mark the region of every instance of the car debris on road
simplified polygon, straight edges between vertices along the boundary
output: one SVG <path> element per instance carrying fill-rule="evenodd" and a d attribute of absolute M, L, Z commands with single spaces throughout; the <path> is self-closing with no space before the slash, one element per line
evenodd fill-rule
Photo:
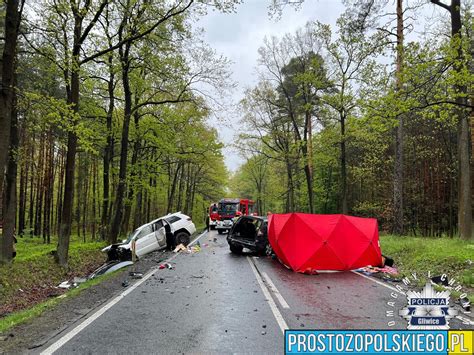
<path fill-rule="evenodd" d="M 366 275 L 370 276 L 377 273 L 382 273 L 386 274 L 395 275 L 395 276 L 399 275 L 398 270 L 394 267 L 387 266 L 383 267 L 365 266 L 367 267 L 360 268 L 355 270 L 355 271 L 363 273 Z"/>
<path fill-rule="evenodd" d="M 180 244 L 172 251 L 176 253 L 178 252 L 187 250 L 187 248 L 183 245 L 185 244 Z"/>
<path fill-rule="evenodd" d="M 94 271 L 94 272 L 90 274 L 88 278 L 92 279 L 98 276 L 107 274 L 116 271 L 125 267 L 133 265 L 133 261 L 123 261 L 116 260 L 112 261 L 109 261 Z"/>
<path fill-rule="evenodd" d="M 137 272 L 131 271 L 133 272 L 129 272 L 129 276 L 134 279 L 139 279 L 143 278 L 143 273 L 141 272 Z"/>
<path fill-rule="evenodd" d="M 73 285 L 68 281 L 63 281 L 65 282 L 61 282 L 57 287 L 59 288 L 68 289 L 72 287 Z"/>
<path fill-rule="evenodd" d="M 165 268 L 169 269 L 173 269 L 173 266 L 169 263 L 163 263 L 165 264 L 161 264 L 159 267 L 159 269 L 165 269 Z"/>
<path fill-rule="evenodd" d="M 401 282 L 402 276 L 398 272 L 398 270 L 394 267 L 387 266 L 383 267 L 378 267 L 368 266 L 354 270 L 359 273 L 363 274 L 367 276 L 378 278 L 385 281 L 394 282 Z"/>
<path fill-rule="evenodd" d="M 183 244 L 179 244 L 173 251 L 173 252 L 177 253 L 181 252 L 194 253 L 201 251 L 201 249 L 200 245 L 196 245 L 191 247 L 187 247 Z"/>

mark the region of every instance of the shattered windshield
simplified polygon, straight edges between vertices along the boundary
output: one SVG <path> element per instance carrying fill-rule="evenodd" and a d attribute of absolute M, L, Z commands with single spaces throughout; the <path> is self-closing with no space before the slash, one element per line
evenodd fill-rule
<path fill-rule="evenodd" d="M 125 244 L 127 244 L 131 242 L 134 237 L 135 236 L 136 236 L 139 231 L 137 228 L 136 231 L 135 229 L 132 233 L 131 232 L 128 236 L 125 242 Z"/>

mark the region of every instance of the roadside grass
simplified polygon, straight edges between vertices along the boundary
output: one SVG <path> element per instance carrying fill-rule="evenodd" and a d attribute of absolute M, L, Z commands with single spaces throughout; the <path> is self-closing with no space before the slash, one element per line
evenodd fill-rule
<path fill-rule="evenodd" d="M 200 232 L 205 230 L 206 229 L 206 225 L 203 223 L 199 224 L 197 224 L 195 225 L 196 229 L 196 233 L 198 233 L 199 235 Z"/>
<path fill-rule="evenodd" d="M 99 276 L 83 283 L 76 288 L 70 290 L 61 296 L 53 298 L 35 305 L 27 309 L 7 315 L 6 317 L 0 318 L 0 333 L 4 332 L 14 326 L 25 322 L 40 315 L 45 311 L 53 307 L 67 299 L 77 296 L 84 290 L 100 283 L 114 276 L 119 270 L 108 274 Z"/>
<path fill-rule="evenodd" d="M 430 271 L 432 277 L 444 274 L 448 275 L 448 280 L 456 279 L 463 287 L 463 291 L 467 292 L 471 301 L 474 302 L 474 264 L 469 264 L 469 260 L 474 261 L 474 243 L 456 238 L 451 239 L 447 238 L 427 238 L 384 235 L 380 237 L 382 253 L 394 259 L 395 265 L 402 276 L 410 276 L 413 272 L 425 279 Z M 454 292 L 452 293 L 458 296 L 458 293 Z"/>
<path fill-rule="evenodd" d="M 72 235 L 70 243 L 68 268 L 62 268 L 56 264 L 52 253 L 56 248 L 57 238 L 53 237 L 50 244 L 44 244 L 42 238 L 25 236 L 17 238 L 18 242 L 16 245 L 17 255 L 12 264 L 0 267 L 0 333 L 40 315 L 45 311 L 55 306 L 64 300 L 75 296 L 85 289 L 95 285 L 112 276 L 115 272 L 90 280 L 71 290 L 58 289 L 57 285 L 63 281 L 70 280 L 75 276 L 83 277 L 88 275 L 94 270 L 105 262 L 106 256 L 100 251 L 107 243 L 99 241 L 92 241 L 84 242 L 81 238 Z M 198 233 L 205 229 L 205 224 L 195 226 Z"/>
<path fill-rule="evenodd" d="M 102 242 L 91 241 L 86 243 L 72 235 L 69 252 L 69 263 L 67 268 L 61 267 L 54 262 L 54 258 L 51 252 L 56 249 L 57 238 L 52 238 L 51 244 L 43 244 L 43 239 L 27 237 L 18 238 L 17 249 L 17 256 L 11 265 L 0 266 L 0 321 L 3 322 L 7 317 L 28 318 L 55 302 L 57 298 L 51 299 L 65 292 L 55 287 L 62 281 L 70 280 L 76 276 L 83 277 L 87 275 L 105 262 L 106 256 L 99 250 L 106 244 Z M 47 300 L 46 304 L 36 305 Z"/>

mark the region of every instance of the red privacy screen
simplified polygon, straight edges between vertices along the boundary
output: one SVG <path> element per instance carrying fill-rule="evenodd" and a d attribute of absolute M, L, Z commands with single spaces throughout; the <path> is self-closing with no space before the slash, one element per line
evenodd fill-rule
<path fill-rule="evenodd" d="M 324 215 L 297 213 L 273 214 L 269 216 L 268 235 L 270 243 L 275 253 L 283 264 L 298 272 L 312 272 L 316 270 L 351 270 L 369 265 L 376 266 L 381 265 L 381 253 L 378 234 L 378 225 L 376 219 L 355 217 L 340 214 L 334 215 Z"/>

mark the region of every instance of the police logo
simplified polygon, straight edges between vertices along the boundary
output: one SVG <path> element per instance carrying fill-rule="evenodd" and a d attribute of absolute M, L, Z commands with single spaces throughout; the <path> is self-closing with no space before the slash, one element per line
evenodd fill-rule
<path fill-rule="evenodd" d="M 421 292 L 409 291 L 406 294 L 408 302 L 408 306 L 399 311 L 399 315 L 408 320 L 408 325 L 407 329 L 411 330 L 424 329 L 449 329 L 449 319 L 450 319 L 458 315 L 458 311 L 449 306 L 450 292 L 446 290 L 439 292 L 435 291 L 430 283 L 427 283 Z"/>

